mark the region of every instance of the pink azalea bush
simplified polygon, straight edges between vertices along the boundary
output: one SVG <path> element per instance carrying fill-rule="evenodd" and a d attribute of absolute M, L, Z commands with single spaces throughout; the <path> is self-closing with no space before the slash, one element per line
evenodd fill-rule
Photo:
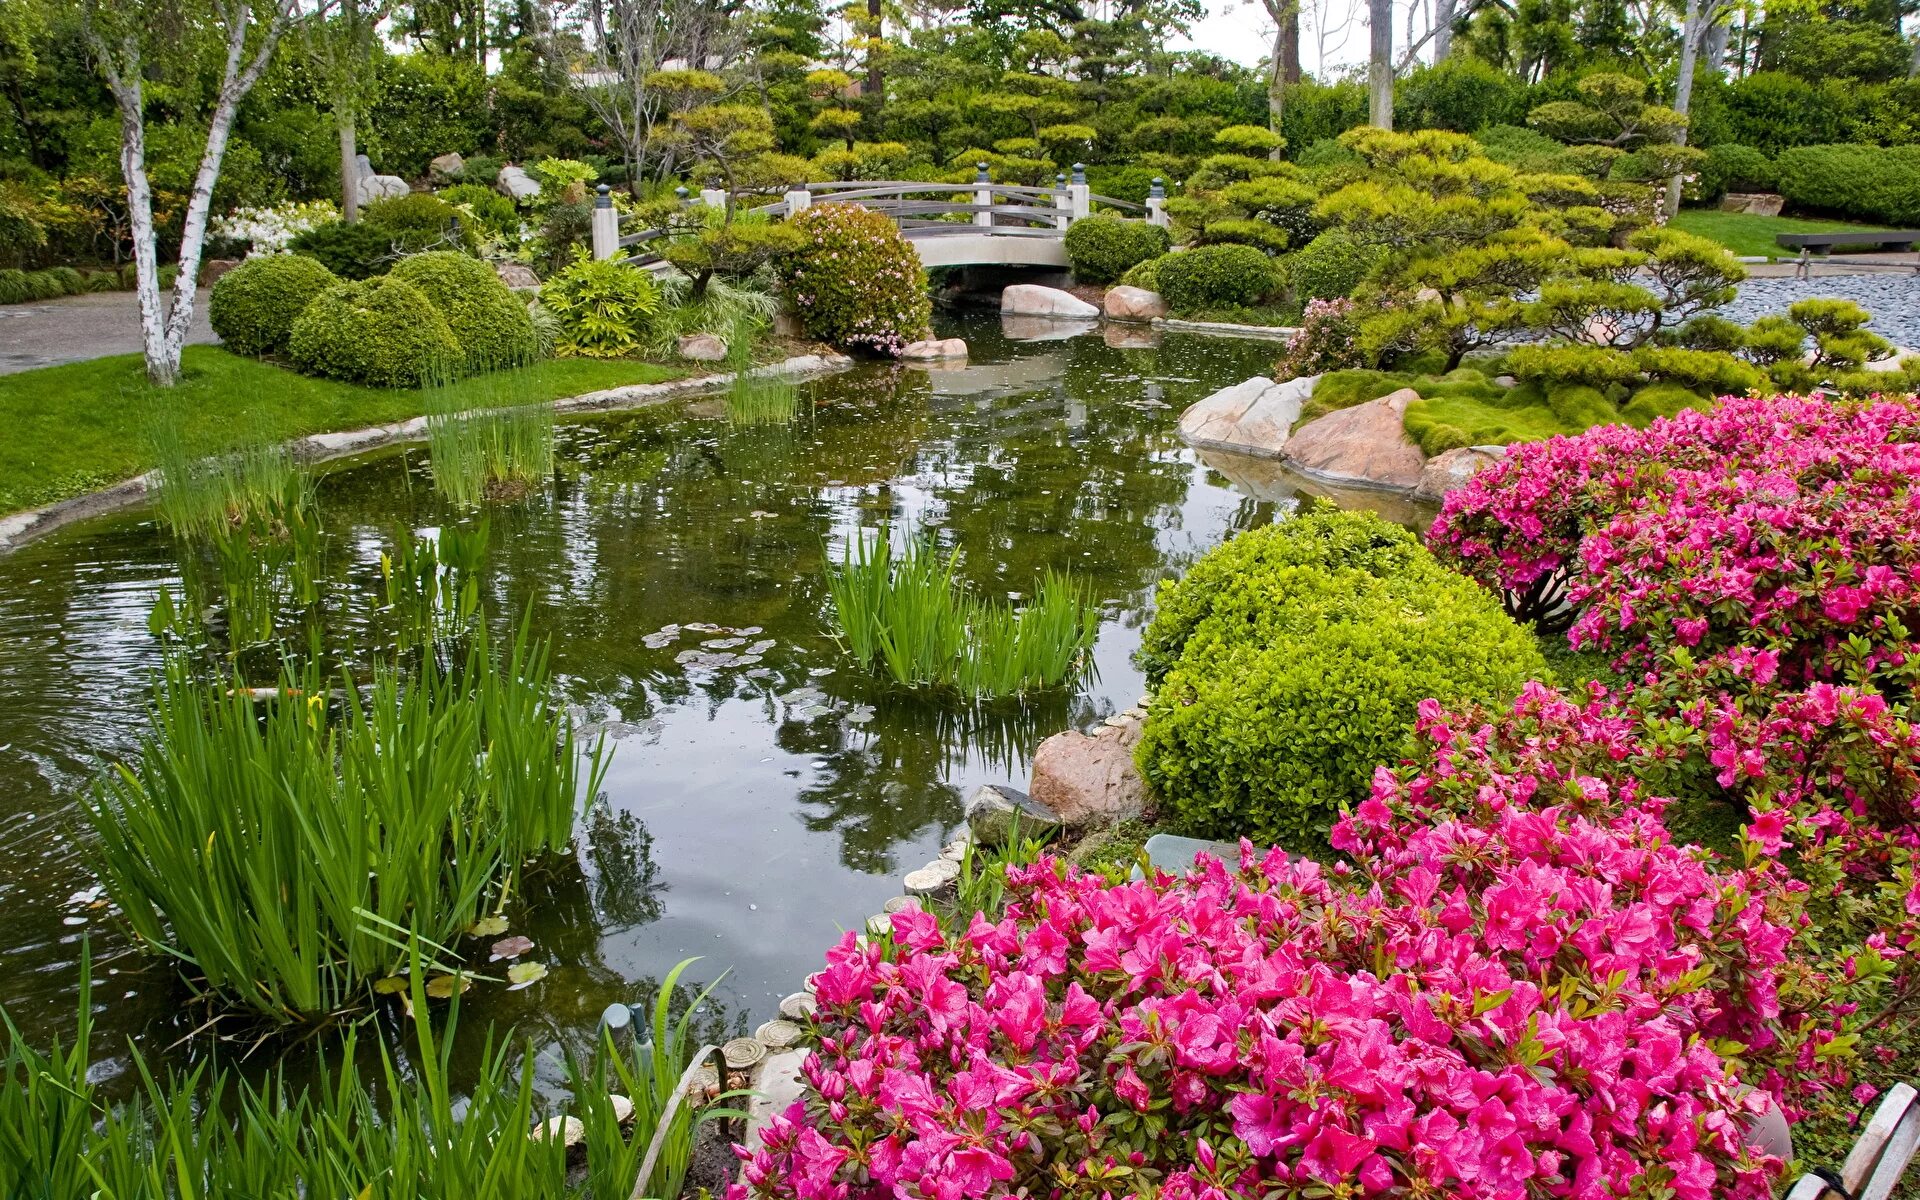
<path fill-rule="evenodd" d="M 1781 1165 L 1744 1147 L 1742 1124 L 1769 1101 L 1735 1074 L 1726 1039 L 1777 1026 L 1779 977 L 1791 930 L 1770 920 L 1749 871 L 1720 872 L 1664 836 L 1656 802 L 1627 793 L 1601 818 L 1570 804 L 1529 805 L 1520 790 L 1447 814 L 1428 810 L 1417 787 L 1389 773 L 1335 834 L 1353 859 L 1333 869 L 1244 845 L 1238 874 L 1210 859 L 1193 875 L 1112 885 L 1049 860 L 1011 874 L 1006 917 L 948 934 L 930 914 L 899 913 L 888 942 L 841 941 L 816 980 L 820 1044 L 803 1069 L 816 1097 L 777 1118 L 745 1159 L 731 1197 L 1155 1196 L 1184 1199 L 1302 1194 L 1487 1197 L 1607 1197 L 1664 1190 L 1688 1200 L 1767 1196 Z"/>

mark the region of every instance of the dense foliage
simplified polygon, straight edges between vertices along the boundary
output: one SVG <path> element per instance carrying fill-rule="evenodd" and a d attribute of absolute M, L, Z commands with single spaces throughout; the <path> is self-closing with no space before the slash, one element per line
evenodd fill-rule
<path fill-rule="evenodd" d="M 1064 240 L 1069 263 L 1076 278 L 1085 282 L 1099 284 L 1116 282 L 1134 265 L 1166 254 L 1171 247 L 1166 229 L 1145 222 L 1101 214 L 1075 222 L 1069 228 Z"/>
<path fill-rule="evenodd" d="M 1174 827 L 1199 836 L 1245 836 L 1302 849 L 1321 843 L 1342 806 L 1363 798 L 1375 764 L 1393 759 L 1413 726 L 1416 706 L 1427 697 L 1500 703 L 1547 669 L 1530 637 L 1501 613 L 1495 599 L 1476 585 L 1439 567 L 1409 533 L 1370 514 L 1322 511 L 1242 534 L 1204 557 L 1180 582 L 1166 585 L 1140 655 L 1155 692 L 1136 757 Z"/>
<path fill-rule="evenodd" d="M 1906 228 L 1920 221 L 1920 147 L 1905 146 L 1886 149 L 1870 145 L 1839 144 L 1795 147 L 1781 154 L 1775 164 L 1779 190 L 1790 202 L 1814 211 L 1829 212 Z"/>
<path fill-rule="evenodd" d="M 466 370 L 481 370 L 520 365 L 533 360 L 538 353 L 535 332 L 524 301 L 513 295 L 489 264 L 455 251 L 434 251 L 403 258 L 388 276 L 414 285 L 441 314 L 463 353 Z"/>
<path fill-rule="evenodd" d="M 925 275 L 918 256 L 888 217 L 849 202 L 811 206 L 792 220 L 806 238 L 805 244 L 782 261 L 782 284 L 810 336 L 840 347 L 893 357 L 909 343 L 924 336 L 931 314 Z"/>
<path fill-rule="evenodd" d="M 375 386 L 414 386 L 455 375 L 461 365 L 464 353 L 443 316 L 419 289 L 403 280 L 384 277 L 341 283 L 316 296 L 294 321 L 287 346 L 293 364 L 309 373 Z"/>
<path fill-rule="evenodd" d="M 248 259 L 223 275 L 212 288 L 208 308 L 209 324 L 226 346 L 237 353 L 257 356 L 285 351 L 294 321 L 313 298 L 341 281 L 316 260 L 300 255 L 268 254 Z"/>
<path fill-rule="evenodd" d="M 1198 247 L 1165 256 L 1154 265 L 1157 287 L 1173 312 L 1184 314 L 1256 304 L 1278 292 L 1283 281 L 1271 258 L 1254 247 L 1235 244 L 1219 244 Z"/>
<path fill-rule="evenodd" d="M 659 290 L 649 274 L 611 261 L 597 261 L 582 255 L 544 284 L 540 294 L 541 304 L 559 326 L 554 351 L 563 356 L 615 359 L 640 349 L 650 320 L 660 308 Z"/>

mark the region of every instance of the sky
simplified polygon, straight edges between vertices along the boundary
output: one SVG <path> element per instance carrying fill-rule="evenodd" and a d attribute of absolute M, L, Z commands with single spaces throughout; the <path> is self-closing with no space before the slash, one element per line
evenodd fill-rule
<path fill-rule="evenodd" d="M 1190 29 L 1184 42 L 1176 38 L 1172 48 L 1203 50 L 1249 66 L 1257 65 L 1270 48 L 1273 28 L 1261 0 L 1205 0 L 1207 15 Z M 1354 14 L 1350 0 L 1306 0 L 1302 4 L 1302 66 L 1309 73 L 1319 73 L 1323 66 L 1339 67 L 1363 61 L 1366 50 L 1365 16 Z M 1324 65 L 1321 61 L 1319 41 L 1312 32 L 1315 17 L 1323 13 L 1329 27 Z"/>

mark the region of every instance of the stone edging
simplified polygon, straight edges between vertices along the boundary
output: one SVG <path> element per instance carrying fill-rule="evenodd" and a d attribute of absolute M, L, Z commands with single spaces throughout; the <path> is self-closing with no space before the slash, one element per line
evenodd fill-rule
<path fill-rule="evenodd" d="M 100 490 L 35 509 L 0 517 L 0 556 L 70 524 L 137 504 L 151 492 L 159 473 L 151 471 Z M 733 372 L 646 384 L 627 385 L 554 400 L 551 405 L 557 414 L 585 414 L 644 408 L 691 394 L 714 390 L 733 383 Z M 313 434 L 285 444 L 291 453 L 302 462 L 315 463 L 346 457 L 390 445 L 424 439 L 428 423 L 424 416 L 394 423 L 348 431 Z M 832 373 L 852 365 L 852 358 L 830 352 L 792 357 L 776 364 L 750 369 L 747 375 L 799 379 Z"/>
<path fill-rule="evenodd" d="M 1151 323 L 1152 327 L 1169 331 L 1224 335 L 1259 338 L 1274 340 L 1291 340 L 1298 331 L 1296 327 L 1262 326 L 1219 322 L 1193 321 L 1170 318 L 1155 318 Z"/>

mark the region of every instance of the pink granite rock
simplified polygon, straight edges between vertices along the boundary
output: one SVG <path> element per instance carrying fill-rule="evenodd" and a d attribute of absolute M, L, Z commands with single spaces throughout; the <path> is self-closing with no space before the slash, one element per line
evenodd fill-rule
<path fill-rule="evenodd" d="M 1072 730 L 1045 739 L 1036 751 L 1029 791 L 1030 800 L 1057 815 L 1064 824 L 1077 827 L 1102 826 L 1138 817 L 1144 810 L 1148 790 L 1133 761 L 1133 748 L 1140 738 L 1140 720 L 1131 717 L 1119 724 L 1104 726 L 1091 736 Z"/>
<path fill-rule="evenodd" d="M 1410 387 L 1359 405 L 1330 413 L 1301 426 L 1286 443 L 1284 457 L 1299 470 L 1329 480 L 1406 491 L 1418 487 L 1427 458 L 1402 428 L 1406 406 L 1421 397 Z"/>

